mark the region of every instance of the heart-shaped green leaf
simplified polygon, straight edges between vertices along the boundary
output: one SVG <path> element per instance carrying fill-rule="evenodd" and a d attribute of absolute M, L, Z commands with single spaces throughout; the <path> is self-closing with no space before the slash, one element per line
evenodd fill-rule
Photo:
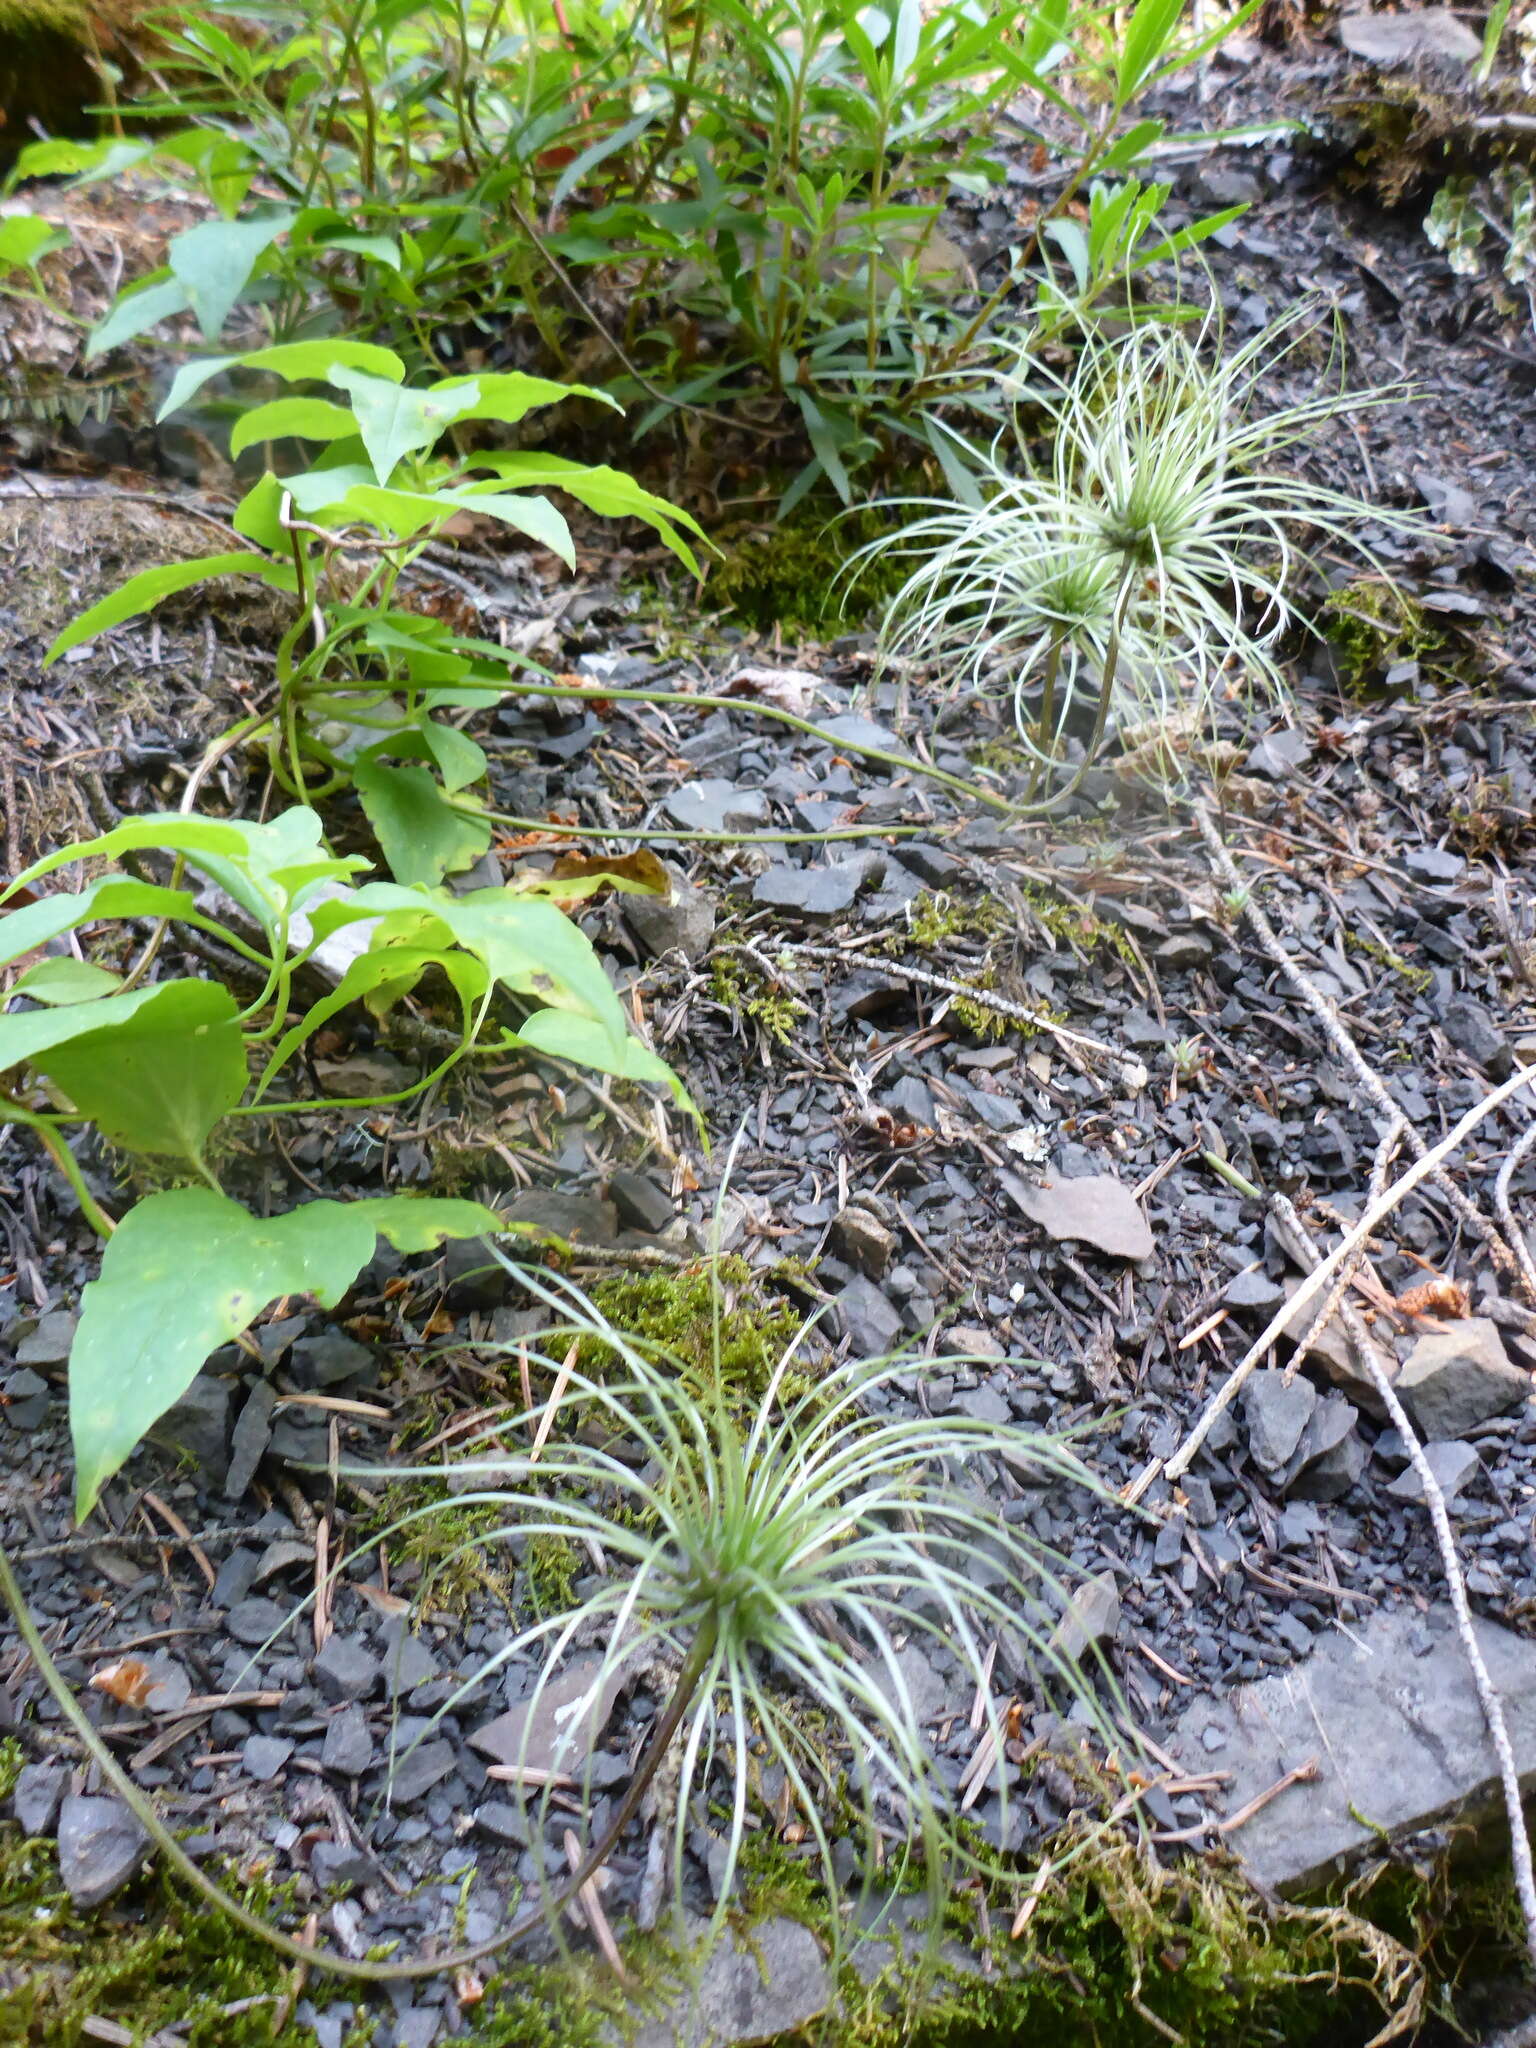
<path fill-rule="evenodd" d="M 435 885 L 446 875 L 472 867 L 490 845 L 490 824 L 470 817 L 450 804 L 435 776 L 424 765 L 388 763 L 365 755 L 354 763 L 352 780 L 393 876 L 401 883 Z"/>
<path fill-rule="evenodd" d="M 205 221 L 173 237 L 166 252 L 169 268 L 184 290 L 188 307 L 195 313 L 205 340 L 215 340 L 249 280 L 262 253 L 291 225 L 294 215 L 286 211 L 240 221 Z"/>
<path fill-rule="evenodd" d="M 327 372 L 330 382 L 349 393 L 356 422 L 380 486 L 387 485 L 394 470 L 406 454 L 430 448 L 440 439 L 447 426 L 466 413 L 479 389 L 473 381 L 449 392 L 411 390 L 352 368 L 336 367 Z"/>
<path fill-rule="evenodd" d="M 221 984 L 200 980 L 178 980 L 42 1013 L 52 1020 L 74 1025 L 71 1034 L 31 1053 L 28 1060 L 112 1143 L 145 1155 L 174 1157 L 200 1165 L 209 1132 L 246 1091 L 247 1066 L 235 999 Z M 117 1005 L 131 1005 L 118 1015 L 103 1015 Z"/>
<path fill-rule="evenodd" d="M 269 1301 L 287 1294 L 312 1294 L 325 1306 L 334 1306 L 372 1255 L 379 1234 L 407 1254 L 432 1249 L 446 1238 L 485 1236 L 501 1227 L 494 1213 L 471 1201 L 390 1196 L 350 1203 L 319 1200 L 276 1218 L 256 1218 L 224 1195 L 195 1187 L 151 1195 L 128 1214 L 105 1247 L 100 1276 L 84 1288 L 69 1370 L 71 1428 L 76 1458 L 76 1514 L 83 1520 L 105 1484 L 169 1407 L 181 1396 L 211 1352 L 242 1334 Z"/>

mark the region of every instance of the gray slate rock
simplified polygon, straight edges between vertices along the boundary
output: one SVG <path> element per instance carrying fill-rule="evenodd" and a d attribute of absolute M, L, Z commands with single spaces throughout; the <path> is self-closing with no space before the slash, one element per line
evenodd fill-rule
<path fill-rule="evenodd" d="M 716 777 L 697 780 L 684 784 L 664 800 L 663 809 L 682 830 L 714 832 L 741 832 L 761 828 L 770 822 L 769 802 L 760 790 L 739 788 L 728 779 Z"/>
<path fill-rule="evenodd" d="M 866 1208 L 851 1203 L 837 1214 L 830 1225 L 829 1238 L 834 1254 L 871 1279 L 879 1279 L 889 1267 L 898 1249 L 898 1238 L 890 1229 Z"/>
<path fill-rule="evenodd" d="M 438 1677 L 442 1668 L 425 1642 L 398 1621 L 386 1628 L 382 1661 L 386 1693 L 392 1697 L 408 1693 Z"/>
<path fill-rule="evenodd" d="M 60 1806 L 68 1776 L 67 1768 L 61 1764 L 35 1763 L 24 1766 L 18 1774 L 12 1796 L 12 1816 L 25 1837 L 34 1838 L 45 1836 L 51 1831 Z"/>
<path fill-rule="evenodd" d="M 671 864 L 665 863 L 672 885 L 670 897 L 629 895 L 623 897 L 623 912 L 630 931 L 652 959 L 676 951 L 690 964 L 697 964 L 710 950 L 716 927 L 716 915 L 712 899 Z"/>
<path fill-rule="evenodd" d="M 728 1934 L 712 1947 L 693 1993 L 682 1995 L 669 2011 L 645 2020 L 632 2035 L 611 2029 L 610 2040 L 635 2048 L 742 2048 L 771 2042 L 796 2032 L 832 2005 L 836 1983 L 813 1933 L 794 1919 L 776 1918 L 757 1922 L 746 1935 Z"/>
<path fill-rule="evenodd" d="M 398 1807 L 414 1804 L 456 1768 L 456 1756 L 452 1743 L 444 1739 L 421 1742 L 397 1758 L 390 1780 L 389 1793 L 391 1804 Z"/>
<path fill-rule="evenodd" d="M 178 1400 L 149 1431 L 153 1441 L 184 1456 L 208 1485 L 223 1486 L 230 1465 L 231 1384 L 208 1374 L 198 1374 Z"/>
<path fill-rule="evenodd" d="M 367 1698 L 377 1684 L 380 1673 L 379 1662 L 356 1636 L 334 1632 L 312 1662 L 312 1674 L 323 1696 L 331 1702 L 351 1702 Z"/>
<path fill-rule="evenodd" d="M 1271 1280 L 1260 1266 L 1237 1273 L 1224 1290 L 1221 1298 L 1224 1304 L 1233 1307 L 1260 1309 L 1268 1318 L 1285 1298 L 1285 1290 L 1279 1282 Z"/>
<path fill-rule="evenodd" d="M 343 1776 L 358 1777 L 369 1768 L 373 1760 L 375 1747 L 365 1711 L 360 1703 L 354 1702 L 344 1707 L 332 1717 L 327 1727 L 321 1758 L 323 1769 Z"/>
<path fill-rule="evenodd" d="M 1489 1852 L 1505 1855 L 1496 1761 L 1448 1606 L 1440 1603 L 1424 1617 L 1411 1607 L 1385 1608 L 1321 1638 L 1300 1668 L 1188 1706 L 1170 1745 L 1193 1772 L 1205 1768 L 1204 1730 L 1213 1726 L 1225 1740 L 1221 1765 L 1235 1774 L 1221 1796 L 1225 1812 L 1235 1814 L 1288 1771 L 1315 1757 L 1318 1777 L 1289 1788 L 1223 1838 L 1260 1885 L 1289 1894 L 1313 1889 L 1382 1849 L 1377 1826 L 1398 1838 L 1460 1818 L 1475 1826 L 1491 1823 Z M 1536 1665 L 1528 1641 L 1479 1618 L 1474 1629 L 1507 1716 L 1518 1771 L 1527 1786 L 1536 1779 Z"/>
<path fill-rule="evenodd" d="M 310 1853 L 310 1873 L 319 1890 L 326 1891 L 365 1882 L 374 1874 L 374 1867 L 369 1857 L 356 1848 L 331 1841 L 315 1843 Z"/>
<path fill-rule="evenodd" d="M 1494 1081 L 1503 1080 L 1513 1069 L 1513 1050 L 1487 1006 L 1467 995 L 1455 995 L 1445 1002 L 1440 1012 L 1440 1021 L 1449 1041 L 1475 1061 Z"/>
<path fill-rule="evenodd" d="M 52 1310 L 39 1317 L 35 1328 L 17 1342 L 13 1355 L 15 1363 L 24 1366 L 65 1363 L 68 1359 L 79 1317 L 72 1311 Z"/>
<path fill-rule="evenodd" d="M 571 1758 L 584 1759 L 596 1745 L 611 1715 L 617 1696 L 629 1677 L 622 1666 L 610 1672 L 585 1713 L 577 1718 L 571 1711 L 591 1690 L 601 1670 L 602 1658 L 593 1652 L 570 1658 L 537 1697 L 519 1702 L 468 1736 L 469 1745 L 498 1764 L 544 1770 L 577 1768 Z"/>
<path fill-rule="evenodd" d="M 1298 1375 L 1288 1383 L 1284 1371 L 1266 1368 L 1252 1373 L 1242 1389 L 1243 1416 L 1248 1433 L 1250 1451 L 1257 1464 L 1274 1474 L 1283 1470 L 1296 1452 L 1318 1401 L 1316 1391 L 1310 1382 Z"/>
<path fill-rule="evenodd" d="M 113 1797 L 70 1795 L 63 1800 L 59 1818 L 58 1847 L 60 1877 L 76 1906 L 93 1908 L 111 1897 L 136 1873 L 149 1843 L 146 1834 L 129 1809 Z"/>
<path fill-rule="evenodd" d="M 802 868 L 780 863 L 768 868 L 753 882 L 753 901 L 790 912 L 813 921 L 831 921 L 849 912 L 866 880 L 868 869 L 866 862 L 848 860 Z"/>
<path fill-rule="evenodd" d="M 1479 1472 L 1481 1462 L 1475 1448 L 1461 1440 L 1441 1440 L 1429 1441 L 1424 1448 L 1426 1461 L 1433 1477 L 1447 1503 L 1453 1502 Z M 1396 1499 L 1421 1502 L 1426 1496 L 1418 1472 L 1411 1463 L 1385 1490 Z"/>
<path fill-rule="evenodd" d="M 862 1275 L 847 1283 L 836 1298 L 836 1311 L 843 1332 L 849 1339 L 854 1355 L 869 1359 L 885 1356 L 899 1345 L 903 1331 L 902 1319 L 896 1307 L 875 1284 Z"/>
<path fill-rule="evenodd" d="M 931 889 L 944 889 L 967 870 L 965 861 L 946 847 L 925 840 L 907 840 L 892 848 L 894 859 Z"/>
<path fill-rule="evenodd" d="M 630 1228 L 658 1236 L 673 1220 L 677 1212 L 671 1196 L 660 1183 L 648 1175 L 621 1167 L 610 1178 L 607 1191 L 621 1221 Z"/>
<path fill-rule="evenodd" d="M 1283 1492 L 1296 1499 L 1315 1502 L 1331 1501 L 1343 1498 L 1361 1476 L 1369 1455 L 1357 1434 L 1358 1410 L 1338 1392 L 1327 1392 L 1319 1398 L 1284 1477 Z"/>
<path fill-rule="evenodd" d="M 305 1389 L 320 1389 L 346 1381 L 371 1380 L 377 1375 L 379 1356 L 368 1346 L 341 1330 L 328 1329 L 297 1340 L 290 1355 L 290 1370 L 296 1384 Z"/>
<path fill-rule="evenodd" d="M 819 722 L 819 730 L 836 741 L 858 748 L 872 748 L 909 757 L 909 752 L 897 734 L 860 713 L 845 713 Z"/>
<path fill-rule="evenodd" d="M 1469 63 L 1480 54 L 1481 41 L 1448 7 L 1424 7 L 1402 14 L 1361 12 L 1346 14 L 1338 23 L 1339 42 L 1353 55 L 1384 68 L 1414 64 L 1426 57 Z"/>
<path fill-rule="evenodd" d="M 240 1601 L 228 1611 L 225 1624 L 227 1631 L 237 1642 L 250 1647 L 258 1647 L 283 1628 L 291 1617 L 291 1609 L 265 1598 L 254 1597 Z"/>
<path fill-rule="evenodd" d="M 1396 1389 L 1425 1438 L 1453 1440 L 1465 1436 L 1476 1424 L 1511 1410 L 1531 1395 L 1531 1376 L 1510 1362 L 1495 1324 L 1489 1319 L 1474 1316 L 1419 1338 L 1402 1369 Z"/>
<path fill-rule="evenodd" d="M 242 1753 L 242 1767 L 247 1775 L 260 1782 L 269 1782 L 282 1771 L 293 1755 L 295 1745 L 291 1740 L 254 1733 L 244 1743 Z"/>
<path fill-rule="evenodd" d="M 1404 856 L 1404 864 L 1407 870 L 1416 880 L 1433 885 L 1444 885 L 1458 881 L 1466 869 L 1466 860 L 1461 856 L 1443 848 L 1431 846 L 1421 846 L 1409 849 Z"/>
<path fill-rule="evenodd" d="M 1371 1377 L 1357 1360 L 1340 1318 L 1334 1314 L 1309 1350 L 1302 1370 L 1321 1373 L 1360 1408 L 1375 1416 L 1386 1413 Z M 1315 1296 L 1291 1313 L 1284 1328 L 1288 1337 L 1297 1341 L 1306 1336 L 1319 1311 L 1320 1298 Z M 1396 1383 L 1399 1368 L 1395 1354 L 1386 1350 L 1368 1333 L 1367 1342 L 1388 1383 Z M 1288 1275 L 1283 1286 L 1287 1296 L 1293 1295 L 1303 1283 L 1300 1275 Z"/>
<path fill-rule="evenodd" d="M 1120 1625 L 1121 1603 L 1116 1581 L 1111 1573 L 1105 1572 L 1089 1579 L 1071 1592 L 1065 1612 L 1051 1638 L 1049 1647 L 1063 1658 L 1075 1662 L 1080 1660 L 1091 1646 L 1105 1644 L 1113 1640 Z"/>
<path fill-rule="evenodd" d="M 1412 480 L 1436 522 L 1463 528 L 1473 527 L 1477 522 L 1480 508 L 1478 499 L 1472 493 L 1451 479 L 1423 470 L 1414 470 Z"/>
<path fill-rule="evenodd" d="M 1250 752 L 1244 764 L 1247 771 L 1278 782 L 1287 780 L 1311 755 L 1312 747 L 1305 733 L 1295 728 L 1280 728 L 1261 737 Z"/>
<path fill-rule="evenodd" d="M 4 1383 L 3 1419 L 14 1429 L 28 1430 L 38 1427 L 45 1417 L 50 1396 L 49 1382 L 30 1368 L 24 1367 L 8 1375 Z"/>
<path fill-rule="evenodd" d="M 1130 1189 L 1111 1175 L 1097 1174 L 1068 1179 L 1048 1173 L 1033 1182 L 1005 1170 L 997 1177 L 1009 1197 L 1025 1215 L 1043 1227 L 1054 1239 L 1082 1241 L 1110 1255 L 1136 1261 L 1151 1256 L 1155 1245 L 1146 1218 Z"/>
<path fill-rule="evenodd" d="M 224 1491 L 226 1499 L 237 1500 L 243 1497 L 254 1477 L 256 1469 L 271 1440 L 276 1391 L 270 1381 L 260 1379 L 252 1386 L 234 1426 Z"/>

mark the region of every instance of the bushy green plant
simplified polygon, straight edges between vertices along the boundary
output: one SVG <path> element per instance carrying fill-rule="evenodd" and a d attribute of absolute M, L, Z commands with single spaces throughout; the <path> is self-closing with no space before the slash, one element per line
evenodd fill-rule
<path fill-rule="evenodd" d="M 580 929 L 539 893 L 504 887 L 455 896 L 420 885 L 357 882 L 368 861 L 329 853 L 315 812 L 297 806 L 266 824 L 178 815 L 136 817 L 97 839 L 66 846 L 33 866 L 0 895 L 0 905 L 74 861 L 138 861 L 148 851 L 175 857 L 169 884 L 109 870 L 77 890 L 43 894 L 0 917 L 0 966 L 32 956 L 67 933 L 150 918 L 206 933 L 249 966 L 257 992 L 244 1006 L 221 981 L 191 977 L 143 980 L 149 950 L 125 976 L 98 962 L 46 954 L 24 969 L 9 991 L 36 1007 L 0 1013 L 0 1117 L 34 1130 L 74 1186 L 85 1215 L 106 1239 L 99 1278 L 86 1285 L 70 1360 L 70 1406 L 80 1515 L 215 1348 L 240 1336 L 272 1298 L 307 1293 L 334 1304 L 372 1255 L 379 1234 L 407 1252 L 500 1229 L 497 1217 L 478 1203 L 394 1195 L 347 1203 L 322 1199 L 276 1217 L 256 1217 L 218 1188 L 208 1142 L 224 1118 L 323 1113 L 409 1099 L 442 1078 L 485 1033 L 496 995 L 511 994 L 529 1014 L 495 1041 L 682 1092 L 670 1070 L 634 1036 L 600 962 Z M 317 1029 L 353 1002 L 384 1015 L 434 969 L 446 979 L 460 1008 L 459 1037 L 429 1074 L 397 1094 L 345 1100 L 284 1098 L 278 1084 Z M 115 1226 L 92 1197 L 64 1138 L 73 1125 L 92 1125 L 117 1148 L 166 1162 L 199 1184 L 148 1194 Z M 342 949 L 334 987 L 289 1022 L 296 977 L 331 941 Z M 186 868 L 223 895 L 223 912 L 181 885 Z"/>
<path fill-rule="evenodd" d="M 1182 0 L 1141 0 L 1128 15 L 1088 0 L 701 0 L 688 11 L 650 0 L 631 10 L 537 0 L 513 18 L 499 0 L 266 0 L 264 5 L 168 8 L 155 66 L 160 86 L 122 111 L 157 132 L 88 146 L 50 140 L 23 151 L 17 175 L 192 175 L 222 216 L 174 236 L 163 268 L 130 283 L 90 339 L 97 353 L 189 313 L 211 343 L 238 307 L 283 342 L 337 329 L 389 341 L 427 376 L 495 348 L 509 322 L 525 322 L 553 366 L 606 359 L 616 391 L 656 401 L 638 419 L 642 433 L 676 406 L 745 418 L 772 433 L 795 420 L 811 450 L 785 503 L 826 479 L 846 501 L 857 468 L 898 436 L 950 467 L 956 459 L 935 418 L 975 368 L 993 316 L 1019 294 L 1062 319 L 1088 312 L 1108 287 L 1214 232 L 1237 208 L 1165 235 L 1156 224 L 1169 187 L 1142 176 L 1164 124 L 1135 116 L 1141 97 L 1248 17 L 1255 0 L 1209 31 L 1184 32 Z M 1049 206 L 1020 225 L 1000 288 L 968 307 L 965 259 L 938 229 L 946 192 L 1001 189 L 1005 170 L 993 139 L 998 113 L 1027 91 L 1051 109 L 1050 126 L 1027 140 L 1063 163 L 1064 178 Z"/>
<path fill-rule="evenodd" d="M 1301 616 L 1296 578 L 1312 559 L 1301 536 L 1310 532 L 1376 566 L 1361 531 L 1366 522 L 1411 531 L 1416 516 L 1374 506 L 1279 467 L 1281 458 L 1336 418 L 1402 395 L 1325 389 L 1310 399 L 1272 408 L 1264 404 L 1261 382 L 1318 324 L 1305 307 L 1226 354 L 1211 323 L 1197 335 L 1169 325 L 1089 338 L 1072 372 L 1060 376 L 1034 355 L 1022 358 L 1008 383 L 1015 405 L 1011 432 L 972 452 L 990 487 L 980 508 L 928 500 L 911 508 L 924 513 L 868 550 L 915 563 L 886 617 L 885 648 L 943 666 L 946 677 L 1011 692 L 1020 733 L 1034 760 L 1037 787 L 1063 759 L 1070 716 L 1086 694 L 1092 706 L 1081 769 L 1045 802 L 1058 803 L 1096 755 L 1117 698 L 1143 719 L 1200 714 L 1219 684 L 1281 690 L 1278 644 Z"/>
<path fill-rule="evenodd" d="M 574 545 L 567 521 L 544 492 L 559 489 L 604 517 L 642 520 L 696 573 L 697 564 L 683 532 L 699 533 L 695 522 L 613 469 L 527 451 L 467 448 L 447 455 L 435 451 L 472 422 L 518 423 L 532 409 L 579 396 L 602 402 L 602 393 L 514 373 L 449 378 L 421 390 L 405 385 L 402 359 L 375 344 L 330 341 L 282 345 L 184 366 L 161 408 L 162 418 L 178 410 L 217 373 L 235 366 L 290 383 L 328 382 L 346 401 L 300 394 L 274 398 L 243 415 L 233 435 L 233 451 L 289 439 L 326 444 L 315 466 L 279 477 L 270 469 L 245 493 L 232 522 L 253 548 L 147 569 L 82 614 L 52 643 L 47 662 L 174 594 L 214 577 L 244 574 L 297 598 L 295 617 L 277 650 L 278 697 L 270 713 L 244 720 L 234 736 L 246 742 L 266 731 L 272 772 L 286 793 L 305 804 L 352 784 L 397 881 L 430 883 L 473 865 L 489 845 L 490 826 L 470 792 L 485 774 L 487 757 L 449 713 L 492 705 L 511 684 L 511 659 L 499 645 L 463 634 L 407 605 L 409 567 L 449 521 L 470 512 L 502 523 L 574 566 Z"/>

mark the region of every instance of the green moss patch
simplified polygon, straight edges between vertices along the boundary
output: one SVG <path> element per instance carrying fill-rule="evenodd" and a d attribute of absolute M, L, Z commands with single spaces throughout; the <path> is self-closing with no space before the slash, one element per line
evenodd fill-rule
<path fill-rule="evenodd" d="M 884 537 L 890 527 L 887 517 L 871 509 L 846 513 L 821 505 L 802 508 L 777 527 L 752 529 L 736 541 L 724 563 L 712 570 L 705 597 L 710 608 L 727 610 L 758 631 L 810 636 L 852 630 L 879 604 L 890 599 L 906 579 L 907 569 L 890 558 L 850 567 L 852 559 L 865 544 Z"/>

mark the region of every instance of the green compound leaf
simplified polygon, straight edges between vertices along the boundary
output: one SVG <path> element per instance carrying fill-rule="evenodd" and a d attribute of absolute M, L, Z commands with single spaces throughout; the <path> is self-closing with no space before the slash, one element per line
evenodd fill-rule
<path fill-rule="evenodd" d="M 76 1461 L 76 1514 L 82 1520 L 136 1445 L 183 1393 L 211 1352 L 242 1334 L 269 1301 L 287 1294 L 312 1294 L 326 1307 L 334 1306 L 372 1255 L 379 1234 L 407 1254 L 432 1249 L 446 1238 L 477 1237 L 501 1228 L 495 1214 L 475 1202 L 396 1195 L 351 1203 L 319 1200 L 276 1218 L 258 1218 L 212 1189 L 181 1189 L 149 1196 L 128 1214 L 106 1246 L 99 1278 L 85 1287 L 70 1362 L 70 1413 Z"/>

